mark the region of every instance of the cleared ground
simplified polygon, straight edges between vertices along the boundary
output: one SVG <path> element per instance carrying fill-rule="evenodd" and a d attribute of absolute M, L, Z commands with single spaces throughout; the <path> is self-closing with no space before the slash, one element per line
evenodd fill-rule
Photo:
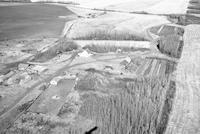
<path fill-rule="evenodd" d="M 0 40 L 10 39 L 25 38 L 39 36 L 55 37 L 59 37 L 61 33 L 65 23 L 68 19 L 69 18 L 63 19 L 59 18 L 59 16 L 65 16 L 72 15 L 72 12 L 67 9 L 67 8 L 59 6 L 54 5 L 40 4 L 25 4 L 27 5 L 9 6 L 1 6 L 0 9 Z"/>

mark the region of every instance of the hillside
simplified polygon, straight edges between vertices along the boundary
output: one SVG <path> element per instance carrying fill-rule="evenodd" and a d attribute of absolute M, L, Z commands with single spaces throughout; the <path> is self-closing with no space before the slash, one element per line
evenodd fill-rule
<path fill-rule="evenodd" d="M 0 8 L 0 26 L 0 75 L 0 133 L 4 134 L 123 134 L 199 134 L 200 116 L 199 80 L 200 54 L 199 50 L 200 38 L 200 20 L 197 15 L 191 12 L 198 7 L 198 1 L 179 0 L 175 1 L 169 0 L 124 0 L 111 0 L 107 2 L 98 0 L 79 0 L 71 2 L 79 3 L 79 5 L 58 3 L 54 3 L 2 4 Z"/>

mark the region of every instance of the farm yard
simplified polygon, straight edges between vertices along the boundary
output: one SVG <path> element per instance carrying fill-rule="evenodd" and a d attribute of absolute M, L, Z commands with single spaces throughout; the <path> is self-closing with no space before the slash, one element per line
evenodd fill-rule
<path fill-rule="evenodd" d="M 31 134 L 97 134 L 196 134 L 200 133 L 199 125 L 199 117 L 200 113 L 199 104 L 199 62 L 199 48 L 200 28 L 198 24 L 199 18 L 193 14 L 193 10 L 196 10 L 199 3 L 194 0 L 188 1 L 188 8 L 185 1 L 177 1 L 173 3 L 169 1 L 163 0 L 159 3 L 155 0 L 142 4 L 134 0 L 133 1 L 125 0 L 124 3 L 120 0 L 104 3 L 97 0 L 92 2 L 88 0 L 84 1 L 79 0 L 79 5 L 70 4 L 57 3 L 31 3 L 24 4 L 0 6 L 0 15 L 3 19 L 0 20 L 0 25 L 5 26 L 0 28 L 0 35 L 1 39 L 0 46 L 0 133 L 13 134 L 20 134 L 24 133 Z M 171 5 L 170 9 L 176 5 L 176 9 L 170 11 L 167 9 L 156 9 L 156 7 L 165 5 Z M 138 4 L 136 13 L 131 10 L 133 3 Z M 93 8 L 95 3 L 99 3 L 98 10 Z M 122 12 L 123 8 L 132 12 Z M 145 9 L 149 12 L 141 12 L 141 9 Z M 163 14 L 155 14 L 161 10 Z M 188 16 L 192 16 L 190 20 L 186 20 Z"/>

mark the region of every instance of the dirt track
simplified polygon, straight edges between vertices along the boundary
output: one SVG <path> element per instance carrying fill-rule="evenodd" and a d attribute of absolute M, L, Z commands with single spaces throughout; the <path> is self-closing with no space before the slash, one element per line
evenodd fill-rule
<path fill-rule="evenodd" d="M 200 46 L 199 44 L 200 40 L 200 26 L 198 25 L 190 25 L 186 27 L 185 31 L 184 40 L 185 44 L 183 49 L 182 56 L 178 65 L 176 73 L 176 94 L 172 111 L 171 115 L 166 132 L 166 134 L 199 134 L 200 132 L 200 103 L 199 105 L 200 99 Z"/>

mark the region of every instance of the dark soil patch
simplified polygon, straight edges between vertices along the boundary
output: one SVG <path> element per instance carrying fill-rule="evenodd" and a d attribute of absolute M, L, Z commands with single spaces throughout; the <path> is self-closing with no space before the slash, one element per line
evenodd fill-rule
<path fill-rule="evenodd" d="M 173 26 L 169 26 L 165 25 L 167 26 L 163 26 L 162 30 L 160 31 L 158 30 L 162 27 L 160 26 L 153 27 L 149 30 L 154 34 L 155 34 L 159 36 L 163 36 L 175 34 L 182 36 L 183 36 L 184 33 L 184 29 L 182 28 L 177 27 Z M 159 31 L 159 33 L 157 32 Z"/>
<path fill-rule="evenodd" d="M 55 37 L 59 37 L 61 33 L 64 26 L 66 20 L 58 18 L 60 17 L 58 16 L 65 16 L 70 15 L 73 13 L 64 7 L 54 5 L 42 4 L 37 3 L 35 4 L 27 4 L 15 6 L 11 6 L 1 7 L 0 10 L 0 40 L 11 39 L 23 38 L 39 36 Z"/>
<path fill-rule="evenodd" d="M 182 53 L 178 51 L 180 51 L 180 47 L 182 47 L 180 43 L 181 42 L 180 37 L 181 36 L 174 34 L 170 34 L 172 35 L 163 36 L 162 35 L 158 41 L 158 43 L 159 47 L 158 47 L 161 52 L 168 55 L 172 57 L 179 58 L 180 58 L 180 53 Z"/>
<path fill-rule="evenodd" d="M 191 14 L 200 14 L 200 10 L 195 9 L 191 9 L 186 11 L 188 12 L 186 13 Z"/>

